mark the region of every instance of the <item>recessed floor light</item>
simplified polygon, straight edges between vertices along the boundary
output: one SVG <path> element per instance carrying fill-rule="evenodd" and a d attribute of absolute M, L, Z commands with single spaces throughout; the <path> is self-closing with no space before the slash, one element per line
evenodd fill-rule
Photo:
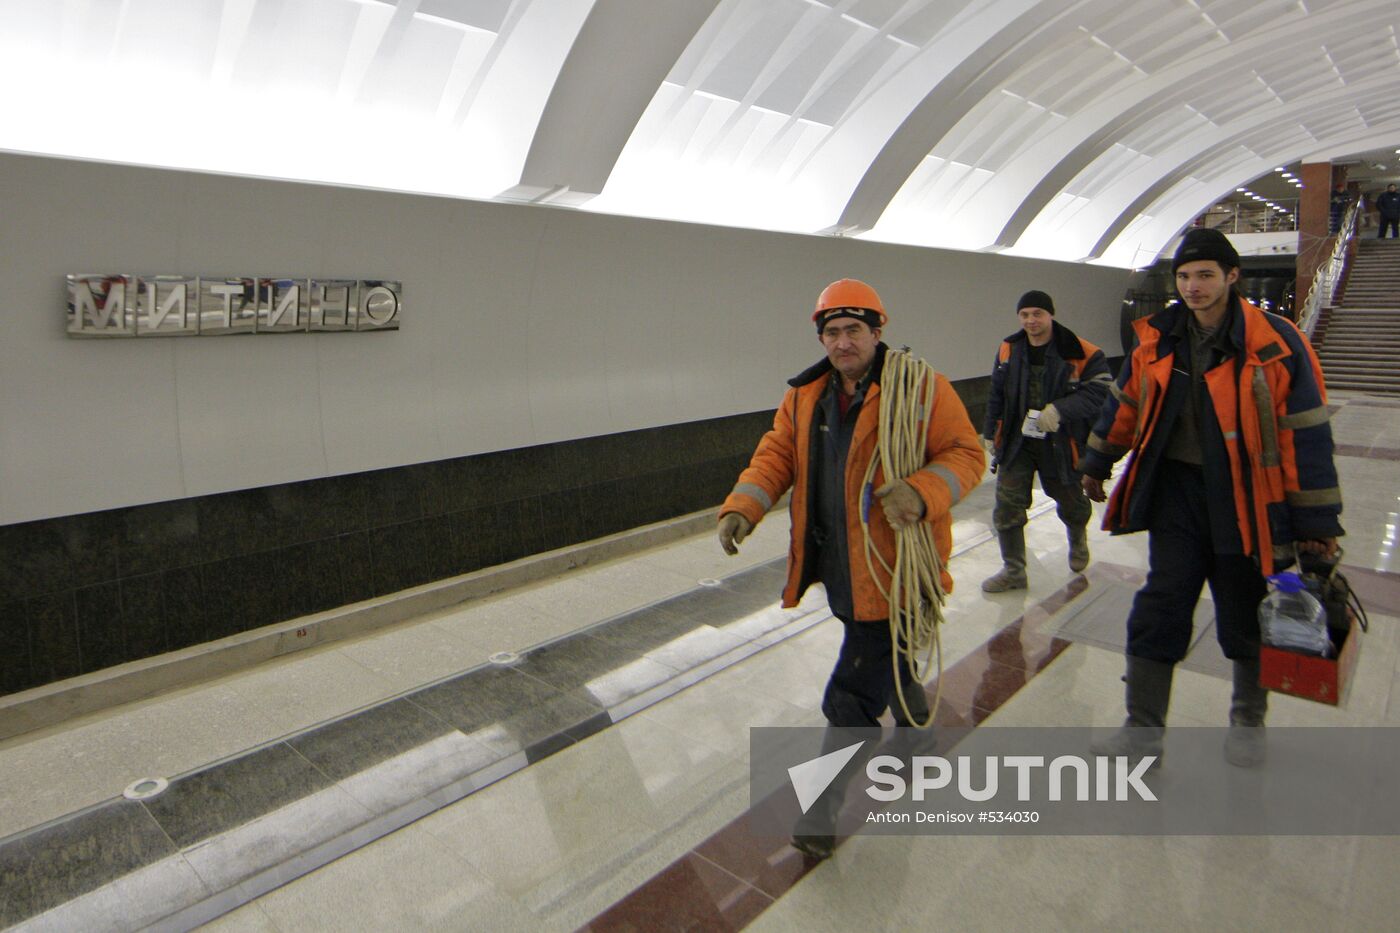
<path fill-rule="evenodd" d="M 149 799 L 160 794 L 169 786 L 166 778 L 143 778 L 134 782 L 123 791 L 123 796 L 127 799 L 135 801 Z"/>

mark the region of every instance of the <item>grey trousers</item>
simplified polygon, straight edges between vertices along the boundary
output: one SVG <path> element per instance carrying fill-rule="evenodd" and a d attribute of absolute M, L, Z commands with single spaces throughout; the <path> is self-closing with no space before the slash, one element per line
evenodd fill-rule
<path fill-rule="evenodd" d="M 1092 515 L 1092 506 L 1079 483 L 1077 473 L 1071 483 L 1061 483 L 1056 476 L 1053 452 L 1046 443 L 1027 439 L 1011 462 L 1001 464 L 997 473 L 996 502 L 993 513 L 993 525 L 997 531 L 1007 531 L 1024 526 L 1027 521 L 1027 512 L 1032 500 L 1032 484 L 1038 473 L 1042 489 L 1057 502 L 1057 515 L 1068 528 L 1086 527 Z"/>

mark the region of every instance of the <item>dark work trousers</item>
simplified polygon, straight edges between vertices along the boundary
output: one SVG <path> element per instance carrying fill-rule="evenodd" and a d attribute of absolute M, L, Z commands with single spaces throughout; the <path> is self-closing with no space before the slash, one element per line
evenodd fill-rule
<path fill-rule="evenodd" d="M 1042 489 L 1057 502 L 1057 514 L 1066 527 L 1081 528 L 1086 526 L 1092 514 L 1092 507 L 1075 474 L 1070 483 L 1061 483 L 1057 477 L 1053 450 L 1042 440 L 1025 438 L 1012 462 L 1001 464 L 998 469 L 993 522 L 996 531 L 1006 531 L 1024 526 L 1027 521 L 1027 511 L 1032 501 L 1032 482 L 1039 475 Z"/>
<path fill-rule="evenodd" d="M 822 705 L 823 714 L 831 725 L 844 728 L 875 727 L 886 708 L 892 710 L 897 726 L 909 725 L 895 693 L 891 633 L 888 621 L 867 622 L 842 619 L 844 636 L 837 662 L 826 687 Z M 900 673 L 906 702 L 920 722 L 927 719 L 927 706 L 922 686 L 918 684 L 907 663 L 902 663 Z"/>
<path fill-rule="evenodd" d="M 895 692 L 891 634 L 888 621 L 860 622 L 840 617 L 844 628 L 843 644 L 823 697 L 822 710 L 829 724 L 823 737 L 821 754 L 826 755 L 857 742 L 865 743 L 794 826 L 796 836 L 834 834 L 839 813 L 852 781 L 861 774 L 879 740 L 870 730 L 879 728 L 879 718 L 887 708 L 891 710 L 897 726 L 910 726 Z M 905 661 L 900 672 L 906 701 L 920 724 L 928 719 L 928 707 L 924 691 Z M 932 752 L 932 733 L 902 729 L 887 751 L 897 753 Z"/>
<path fill-rule="evenodd" d="M 1209 583 L 1215 606 L 1217 637 L 1225 657 L 1234 660 L 1252 660 L 1259 656 L 1258 606 L 1267 591 L 1267 584 L 1251 558 L 1242 554 L 1217 554 L 1212 539 L 1203 471 L 1198 467 L 1164 458 L 1153 485 L 1153 500 L 1149 510 L 1149 571 L 1145 586 L 1136 594 L 1127 625 L 1128 637 L 1127 654 L 1172 665 L 1183 659 L 1189 647 L 1194 611 L 1204 583 Z"/>
<path fill-rule="evenodd" d="M 1392 237 L 1400 237 L 1400 218 L 1394 218 L 1380 217 L 1379 225 L 1378 238 L 1385 238 L 1387 229 L 1389 229 Z"/>

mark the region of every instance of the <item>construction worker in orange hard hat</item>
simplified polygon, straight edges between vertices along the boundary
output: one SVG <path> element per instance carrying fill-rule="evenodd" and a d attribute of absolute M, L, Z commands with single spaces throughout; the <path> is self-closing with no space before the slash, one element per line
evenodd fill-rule
<path fill-rule="evenodd" d="M 731 554 L 771 508 L 790 488 L 791 548 L 782 606 L 794 607 L 812 583 L 822 582 L 833 615 L 843 623 L 843 642 L 821 706 L 832 730 L 874 726 L 888 707 L 899 725 L 910 725 L 897 699 L 888 599 L 889 575 L 864 559 L 864 475 L 879 452 L 881 377 L 888 348 L 880 339 L 889 317 L 876 290 L 862 280 L 840 279 L 821 291 L 813 315 L 825 357 L 793 378 L 768 430 L 720 511 L 719 534 L 722 549 Z M 923 468 L 903 479 L 887 479 L 877 464 L 872 492 L 881 507 L 867 509 L 871 546 L 893 567 L 897 529 L 927 522 L 945 568 L 951 549 L 951 507 L 978 484 L 985 468 L 985 457 L 965 407 L 944 375 L 934 374 L 933 412 L 928 413 Z M 831 855 L 840 793 L 828 793 L 802 818 L 793 843 L 811 858 Z M 927 719 L 927 706 L 920 685 L 905 694 L 911 716 Z M 900 681 L 905 687 L 916 680 L 907 664 L 901 664 Z M 953 578 L 943 569 L 942 586 L 950 591 Z"/>

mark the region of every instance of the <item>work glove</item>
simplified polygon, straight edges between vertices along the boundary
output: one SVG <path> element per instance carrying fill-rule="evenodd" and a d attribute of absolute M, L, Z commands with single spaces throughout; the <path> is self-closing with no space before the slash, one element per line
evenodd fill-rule
<path fill-rule="evenodd" d="M 1086 474 L 1081 476 L 1081 485 L 1087 497 L 1094 502 L 1102 502 L 1106 501 L 1107 497 L 1104 487 L 1104 481 Z"/>
<path fill-rule="evenodd" d="M 725 553 L 732 556 L 738 554 L 738 546 L 753 529 L 753 524 L 738 512 L 729 512 L 719 518 L 718 533 L 721 546 Z"/>
<path fill-rule="evenodd" d="M 994 455 L 996 445 L 993 439 L 984 437 L 980 437 L 979 439 L 984 450 L 988 456 Z"/>
<path fill-rule="evenodd" d="M 914 488 L 905 480 L 900 479 L 886 484 L 875 491 L 874 495 L 879 498 L 886 518 L 890 525 L 897 530 L 917 523 L 925 514 L 925 503 Z"/>
<path fill-rule="evenodd" d="M 1059 429 L 1061 421 L 1061 415 L 1058 409 L 1052 404 L 1046 406 L 1041 410 L 1038 423 L 1041 429 L 1047 433 L 1053 433 Z"/>

